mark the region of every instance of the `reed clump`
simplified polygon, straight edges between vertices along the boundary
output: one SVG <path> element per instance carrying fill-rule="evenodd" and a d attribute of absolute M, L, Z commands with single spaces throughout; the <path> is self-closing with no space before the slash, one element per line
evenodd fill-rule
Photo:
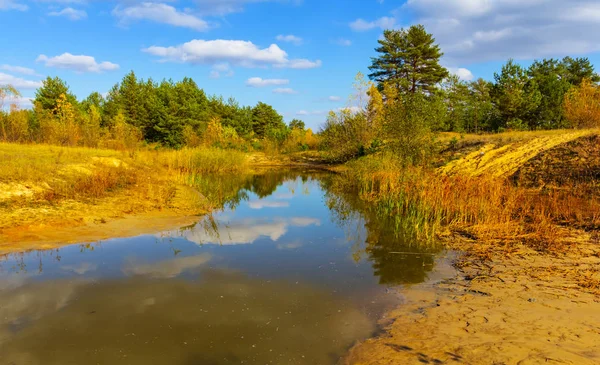
<path fill-rule="evenodd" d="M 245 170 L 248 166 L 246 154 L 242 152 L 233 150 L 225 150 L 216 148 L 204 147 L 199 147 L 195 148 L 185 148 L 178 150 L 166 150 L 153 153 L 151 152 L 140 152 L 140 158 L 153 160 L 160 165 L 171 171 L 178 171 L 185 174 L 239 172 Z"/>
<path fill-rule="evenodd" d="M 415 232 L 420 238 L 432 239 L 443 230 L 447 229 L 483 239 L 503 241 L 519 241 L 541 250 L 560 250 L 562 245 L 559 240 L 557 224 L 596 226 L 600 223 L 600 201 L 597 197 L 587 194 L 579 187 L 564 187 L 559 190 L 542 191 L 527 189 L 516 186 L 506 179 L 490 176 L 443 175 L 436 171 L 425 167 L 403 166 L 393 154 L 381 154 L 360 159 L 347 164 L 348 168 L 336 182 L 338 188 L 355 191 L 363 199 L 376 205 L 383 215 L 396 217 L 397 225 Z"/>

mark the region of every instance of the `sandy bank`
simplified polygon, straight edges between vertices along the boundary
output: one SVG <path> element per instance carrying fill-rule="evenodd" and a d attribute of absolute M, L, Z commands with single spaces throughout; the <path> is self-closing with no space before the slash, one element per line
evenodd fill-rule
<path fill-rule="evenodd" d="M 479 243 L 475 249 L 474 242 L 456 241 L 449 245 L 468 253 L 456 263 L 461 268 L 455 278 L 432 285 L 415 286 L 404 290 L 405 303 L 387 316 L 392 323 L 387 325 L 384 335 L 356 345 L 345 360 L 346 364 L 578 364 L 600 364 L 600 246 L 598 239 L 579 231 L 579 237 L 570 239 L 578 242 L 563 253 L 554 255 L 538 253 L 524 246 L 516 246 L 510 250 L 492 245 L 483 247 Z M 474 253 L 476 249 L 493 253 L 491 260 L 482 263 Z"/>

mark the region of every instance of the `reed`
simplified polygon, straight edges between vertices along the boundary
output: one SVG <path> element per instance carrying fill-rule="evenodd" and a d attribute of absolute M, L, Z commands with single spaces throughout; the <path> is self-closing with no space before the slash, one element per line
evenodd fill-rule
<path fill-rule="evenodd" d="M 461 231 L 480 238 L 504 241 L 521 241 L 542 250 L 559 249 L 557 225 L 562 224 L 585 226 L 597 226 L 600 222 L 600 200 L 581 186 L 565 187 L 559 190 L 536 191 L 515 186 L 506 179 L 487 176 L 445 176 L 434 170 L 416 167 L 403 168 L 392 154 L 382 154 L 361 159 L 348 164 L 348 168 L 337 181 L 337 188 L 354 191 L 364 200 L 373 203 L 382 214 L 395 217 L 398 226 L 415 231 L 421 239 L 432 240 L 443 230 Z"/>

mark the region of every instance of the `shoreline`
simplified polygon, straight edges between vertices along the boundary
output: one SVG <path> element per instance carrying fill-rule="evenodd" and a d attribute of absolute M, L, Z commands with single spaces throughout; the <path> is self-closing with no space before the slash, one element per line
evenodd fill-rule
<path fill-rule="evenodd" d="M 600 363 L 600 291 L 591 280 L 600 280 L 597 269 L 600 265 L 600 245 L 586 233 L 576 232 L 579 236 L 577 245 L 573 245 L 563 254 L 541 253 L 517 244 L 510 253 L 491 244 L 485 248 L 494 252 L 490 261 L 481 261 L 473 254 L 473 246 L 480 243 L 459 239 L 449 243 L 448 247 L 465 253 L 455 262 L 458 275 L 448 280 L 443 280 L 429 286 L 425 283 L 401 290 L 405 302 L 387 314 L 382 324 L 385 328 L 380 336 L 357 343 L 349 352 L 342 364 L 444 364 L 449 363 L 486 364 L 532 364 L 561 363 L 583 365 Z M 592 283 L 589 288 L 585 287 L 584 277 Z"/>

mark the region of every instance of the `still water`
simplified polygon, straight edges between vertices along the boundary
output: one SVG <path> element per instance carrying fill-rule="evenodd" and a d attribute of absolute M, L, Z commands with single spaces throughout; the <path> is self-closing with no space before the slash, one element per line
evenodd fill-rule
<path fill-rule="evenodd" d="M 234 178 L 216 182 L 224 208 L 211 217 L 199 218 L 198 224 L 154 235 L 69 246 L 54 250 L 13 254 L 0 259 L 0 364 L 182 364 L 335 364 L 355 341 L 369 337 L 377 330 L 376 322 L 385 310 L 398 303 L 398 286 L 425 280 L 434 263 L 434 253 L 399 235 L 387 219 L 367 210 L 354 197 L 334 193 L 328 188 L 331 174 L 289 171 Z"/>

